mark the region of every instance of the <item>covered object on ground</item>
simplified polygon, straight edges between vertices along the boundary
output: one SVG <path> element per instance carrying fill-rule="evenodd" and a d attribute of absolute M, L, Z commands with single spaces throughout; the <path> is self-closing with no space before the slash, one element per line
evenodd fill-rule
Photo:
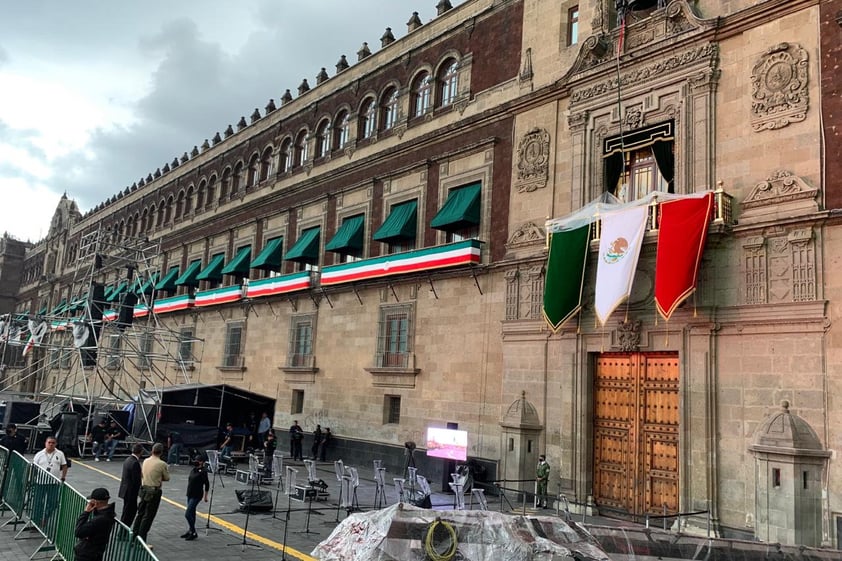
<path fill-rule="evenodd" d="M 381 510 L 353 514 L 340 523 L 331 534 L 312 551 L 311 555 L 322 561 L 420 561 L 432 558 L 471 561 L 558 561 L 575 559 L 585 561 L 610 561 L 608 556 L 581 526 L 556 517 L 511 515 L 493 511 L 463 510 L 440 511 L 420 508 L 405 504 L 398 504 Z"/>
<path fill-rule="evenodd" d="M 259 421 L 262 412 L 266 412 L 271 420 L 274 416 L 276 399 L 226 384 L 211 385 L 195 384 L 185 384 L 142 392 L 145 399 L 151 398 L 156 404 L 158 421 L 156 439 L 163 440 L 173 431 L 178 432 L 185 446 L 192 448 L 204 449 L 215 447 L 219 431 L 227 423 L 232 423 L 239 434 L 248 434 L 250 424 Z"/>

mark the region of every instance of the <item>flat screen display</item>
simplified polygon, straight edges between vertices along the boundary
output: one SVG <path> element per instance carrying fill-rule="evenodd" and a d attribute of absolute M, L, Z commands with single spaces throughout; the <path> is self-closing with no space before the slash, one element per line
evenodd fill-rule
<path fill-rule="evenodd" d="M 458 461 L 466 461 L 468 444 L 467 439 L 467 431 L 430 427 L 427 429 L 426 442 L 427 456 Z"/>

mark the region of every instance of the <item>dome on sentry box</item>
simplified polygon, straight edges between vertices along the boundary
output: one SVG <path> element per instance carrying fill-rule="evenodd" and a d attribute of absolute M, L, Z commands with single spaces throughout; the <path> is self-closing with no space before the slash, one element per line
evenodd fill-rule
<path fill-rule="evenodd" d="M 537 410 L 525 397 L 525 391 L 523 391 L 520 399 L 514 401 L 509 407 L 502 419 L 501 426 L 512 428 L 525 429 L 541 429 L 542 427 Z"/>
<path fill-rule="evenodd" d="M 829 456 L 830 452 L 825 449 L 814 430 L 805 420 L 789 411 L 789 402 L 785 400 L 781 404 L 781 410 L 775 412 L 767 417 L 754 433 L 749 449 L 758 452 L 787 453 L 795 455 Z"/>

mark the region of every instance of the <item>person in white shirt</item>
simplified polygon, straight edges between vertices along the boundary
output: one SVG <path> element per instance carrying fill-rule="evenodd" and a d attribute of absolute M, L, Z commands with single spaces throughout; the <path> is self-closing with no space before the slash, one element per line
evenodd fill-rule
<path fill-rule="evenodd" d="M 62 451 L 57 449 L 57 441 L 55 437 L 49 435 L 45 442 L 45 448 L 37 453 L 33 459 L 33 463 L 63 481 L 65 481 L 67 470 L 68 469 L 66 458 Z"/>
<path fill-rule="evenodd" d="M 68 467 L 66 458 L 62 451 L 56 448 L 57 442 L 56 437 L 48 436 L 45 442 L 45 448 L 37 453 L 33 459 L 33 464 L 39 467 L 57 479 L 45 477 L 41 474 L 36 474 L 36 481 L 33 486 L 31 522 L 42 530 L 46 529 L 51 519 L 57 517 L 60 488 L 65 480 Z"/>

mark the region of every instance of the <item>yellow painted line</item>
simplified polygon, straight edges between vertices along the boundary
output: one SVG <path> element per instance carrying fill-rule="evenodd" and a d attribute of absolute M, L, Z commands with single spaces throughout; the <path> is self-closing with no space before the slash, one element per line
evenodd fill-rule
<path fill-rule="evenodd" d="M 295 549 L 250 531 L 247 531 L 243 528 L 220 518 L 216 516 L 197 512 L 197 518 L 209 519 L 218 525 L 223 527 L 236 534 L 242 535 L 244 531 L 247 538 L 291 555 L 302 561 L 318 561 L 317 559 Z M 117 481 L 121 481 L 118 477 L 101 470 L 80 460 L 75 460 L 73 465 L 80 465 L 88 469 Z M 162 496 L 162 500 L 175 507 L 186 510 L 186 505 Z"/>

